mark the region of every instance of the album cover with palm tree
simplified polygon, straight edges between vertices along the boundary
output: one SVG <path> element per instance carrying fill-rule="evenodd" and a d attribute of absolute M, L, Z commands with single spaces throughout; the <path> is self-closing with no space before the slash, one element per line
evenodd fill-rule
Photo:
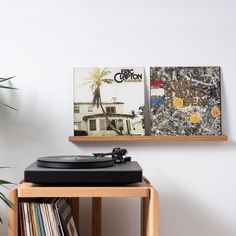
<path fill-rule="evenodd" d="M 74 135 L 79 136 L 105 136 L 128 135 L 145 135 L 144 126 L 144 67 L 101 67 L 99 68 L 74 68 Z"/>
<path fill-rule="evenodd" d="M 151 120 L 151 135 L 222 135 L 221 120 L 221 82 L 220 67 L 152 67 L 150 68 Z"/>

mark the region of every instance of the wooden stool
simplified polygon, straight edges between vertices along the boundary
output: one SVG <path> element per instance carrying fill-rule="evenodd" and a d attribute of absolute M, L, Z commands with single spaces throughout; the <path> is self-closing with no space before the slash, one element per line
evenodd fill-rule
<path fill-rule="evenodd" d="M 8 210 L 8 236 L 18 236 L 18 201 L 22 198 L 70 198 L 71 200 L 73 212 L 75 217 L 75 221 L 79 224 L 79 197 L 92 197 L 92 236 L 102 236 L 102 226 L 101 214 L 102 210 L 102 198 L 109 197 L 113 198 L 126 197 L 141 197 L 141 236 L 158 236 L 158 204 L 159 200 L 157 191 L 153 188 L 148 180 L 144 178 L 143 182 L 129 185 L 119 186 L 47 186 L 24 182 L 20 183 L 17 187 L 10 191 L 9 196 L 9 200 L 14 204 L 15 208 Z"/>

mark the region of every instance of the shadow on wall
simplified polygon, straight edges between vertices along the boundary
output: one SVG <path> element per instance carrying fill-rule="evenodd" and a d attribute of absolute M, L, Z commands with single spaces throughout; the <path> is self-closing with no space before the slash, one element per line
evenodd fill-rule
<path fill-rule="evenodd" d="M 229 119 L 229 110 L 227 104 L 227 95 L 224 84 L 224 75 L 222 70 L 221 72 L 221 76 L 222 80 L 221 85 L 221 104 L 222 124 L 222 133 L 225 134 L 230 134 Z"/>
<path fill-rule="evenodd" d="M 180 189 L 173 184 L 173 192 L 163 193 L 160 194 L 160 225 L 159 234 L 162 236 L 235 236 L 236 229 L 231 226 L 227 224 L 225 220 L 221 218 L 219 213 L 216 214 L 215 209 L 210 209 L 207 205 L 201 204 L 201 199 L 196 199 Z"/>

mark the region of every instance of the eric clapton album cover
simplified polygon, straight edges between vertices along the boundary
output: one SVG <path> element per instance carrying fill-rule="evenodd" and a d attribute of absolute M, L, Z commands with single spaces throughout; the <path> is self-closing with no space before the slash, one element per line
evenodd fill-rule
<path fill-rule="evenodd" d="M 74 68 L 74 135 L 79 136 L 109 136 L 128 135 L 145 135 L 144 126 L 144 67 L 115 67 L 83 68 L 79 68 Z"/>

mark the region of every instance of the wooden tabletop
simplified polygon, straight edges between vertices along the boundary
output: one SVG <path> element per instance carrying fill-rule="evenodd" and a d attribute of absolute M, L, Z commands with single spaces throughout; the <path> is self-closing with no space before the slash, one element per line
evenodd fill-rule
<path fill-rule="evenodd" d="M 34 184 L 35 183 L 24 182 L 20 183 L 18 187 L 18 194 L 17 192 L 19 198 L 33 198 L 56 197 L 148 197 L 150 192 L 150 186 L 148 180 L 143 180 L 143 182 L 132 184 L 120 186 L 49 186 Z"/>

